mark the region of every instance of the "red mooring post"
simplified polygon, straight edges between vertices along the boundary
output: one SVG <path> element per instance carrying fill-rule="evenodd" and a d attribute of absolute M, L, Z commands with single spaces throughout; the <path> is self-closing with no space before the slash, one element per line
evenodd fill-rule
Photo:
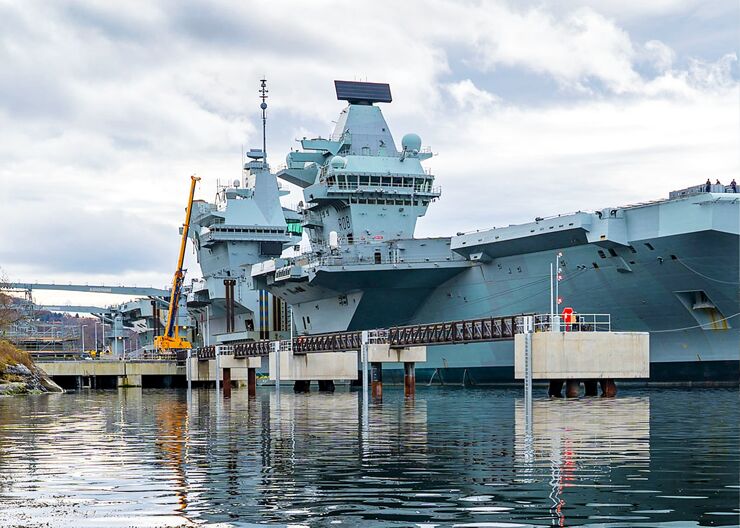
<path fill-rule="evenodd" d="M 607 378 L 600 380 L 600 383 L 602 392 L 601 396 L 604 397 L 610 397 L 608 398 L 616 397 L 617 393 L 617 388 L 614 379 Z"/>
<path fill-rule="evenodd" d="M 578 398 L 580 395 L 580 380 L 566 380 L 566 398 Z"/>
<path fill-rule="evenodd" d="M 371 388 L 372 398 L 379 401 L 382 400 L 382 363 L 378 362 L 372 362 L 371 365 Z"/>
<path fill-rule="evenodd" d="M 405 396 L 413 398 L 415 395 L 415 362 L 404 362 L 404 392 Z"/>
<path fill-rule="evenodd" d="M 248 368 L 248 378 L 247 382 L 248 388 L 248 396 L 252 397 L 256 395 L 256 368 Z"/>
<path fill-rule="evenodd" d="M 222 379 L 223 390 L 223 394 L 224 398 L 231 398 L 231 368 L 223 368 L 222 370 L 223 374 Z"/>

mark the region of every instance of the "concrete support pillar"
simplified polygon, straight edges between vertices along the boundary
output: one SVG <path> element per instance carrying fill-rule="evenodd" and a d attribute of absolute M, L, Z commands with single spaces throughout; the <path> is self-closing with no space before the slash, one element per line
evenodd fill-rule
<path fill-rule="evenodd" d="M 223 386 L 223 394 L 224 398 L 230 398 L 231 396 L 232 385 L 231 380 L 231 368 L 223 368 L 223 374 L 222 378 Z"/>
<path fill-rule="evenodd" d="M 406 397 L 415 397 L 415 362 L 404 362 L 404 393 Z"/>
<path fill-rule="evenodd" d="M 119 388 L 130 387 L 142 387 L 142 375 L 135 375 L 129 374 L 124 376 L 118 376 L 117 385 Z"/>
<path fill-rule="evenodd" d="M 82 389 L 83 385 L 83 380 L 82 376 L 78 375 L 77 377 L 76 375 L 76 387 L 79 392 Z"/>
<path fill-rule="evenodd" d="M 580 380 L 566 380 L 566 398 L 578 398 L 580 395 Z"/>
<path fill-rule="evenodd" d="M 598 380 L 585 380 L 584 383 L 585 392 L 585 396 L 590 397 L 598 396 Z"/>
<path fill-rule="evenodd" d="M 306 393 L 310 392 L 310 380 L 296 380 L 294 383 L 294 393 Z"/>
<path fill-rule="evenodd" d="M 319 380 L 318 382 L 319 392 L 334 392 L 335 390 L 335 385 L 333 380 Z"/>
<path fill-rule="evenodd" d="M 562 391 L 564 380 L 550 380 L 549 384 L 548 393 L 548 397 L 562 398 Z"/>
<path fill-rule="evenodd" d="M 600 380 L 600 383 L 602 392 L 601 397 L 616 397 L 617 393 L 617 388 L 614 379 L 608 378 Z"/>
<path fill-rule="evenodd" d="M 248 389 L 248 396 L 252 397 L 256 395 L 256 368 L 248 368 L 247 371 L 248 377 L 247 381 Z"/>
<path fill-rule="evenodd" d="M 376 400 L 382 400 L 382 363 L 378 362 L 372 362 L 371 365 L 371 390 L 372 398 Z"/>

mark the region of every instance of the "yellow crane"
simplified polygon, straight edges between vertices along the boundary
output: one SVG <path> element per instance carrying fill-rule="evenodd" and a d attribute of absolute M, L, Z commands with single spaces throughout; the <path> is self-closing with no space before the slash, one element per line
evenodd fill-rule
<path fill-rule="evenodd" d="M 155 346 L 158 351 L 162 352 L 173 351 L 177 349 L 188 349 L 192 347 L 191 343 L 186 339 L 179 336 L 179 328 L 176 323 L 178 306 L 185 275 L 183 269 L 184 254 L 186 248 L 196 184 L 201 178 L 193 175 L 191 178 L 191 183 L 189 197 L 186 211 L 185 222 L 183 228 L 180 248 L 177 266 L 173 279 L 166 325 L 165 330 L 163 335 L 155 337 Z"/>

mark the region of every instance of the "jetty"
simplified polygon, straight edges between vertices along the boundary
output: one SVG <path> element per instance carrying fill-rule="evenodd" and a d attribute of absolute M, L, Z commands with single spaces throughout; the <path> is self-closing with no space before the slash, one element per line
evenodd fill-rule
<path fill-rule="evenodd" d="M 580 396 L 580 384 L 584 383 L 586 396 L 597 396 L 596 386 L 600 383 L 603 396 L 616 396 L 616 379 L 649 378 L 649 335 L 643 332 L 613 332 L 607 314 L 580 314 L 572 320 L 546 314 L 487 318 L 395 327 L 370 331 L 348 332 L 298 337 L 291 340 L 262 340 L 226 345 L 216 345 L 127 360 L 52 360 L 39 363 L 47 374 L 56 380 L 64 382 L 73 377 L 78 387 L 110 386 L 110 378 L 116 378 L 116 386 L 142 386 L 147 377 L 173 385 L 214 383 L 229 396 L 233 382 L 245 382 L 251 394 L 255 392 L 257 371 L 265 368 L 275 385 L 292 382 L 296 392 L 309 392 L 311 381 L 317 381 L 321 391 L 333 391 L 335 380 L 362 381 L 363 387 L 370 386 L 373 400 L 382 400 L 384 365 L 403 364 L 405 395 L 412 398 L 415 393 L 415 366 L 427 360 L 427 347 L 443 345 L 496 341 L 511 341 L 515 358 L 516 378 L 524 381 L 529 394 L 533 380 L 546 380 L 549 384 L 548 395 L 559 397 L 565 383 L 567 398 Z"/>

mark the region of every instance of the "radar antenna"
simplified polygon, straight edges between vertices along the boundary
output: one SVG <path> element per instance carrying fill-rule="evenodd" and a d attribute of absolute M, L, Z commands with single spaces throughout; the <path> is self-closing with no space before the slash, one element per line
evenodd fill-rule
<path fill-rule="evenodd" d="M 263 161 L 265 168 L 267 167 L 266 152 L 266 111 L 267 105 L 266 100 L 268 97 L 268 91 L 266 85 L 266 79 L 264 78 L 260 80 L 260 84 L 261 83 L 259 92 L 262 102 L 260 106 L 262 113 L 263 135 Z"/>

